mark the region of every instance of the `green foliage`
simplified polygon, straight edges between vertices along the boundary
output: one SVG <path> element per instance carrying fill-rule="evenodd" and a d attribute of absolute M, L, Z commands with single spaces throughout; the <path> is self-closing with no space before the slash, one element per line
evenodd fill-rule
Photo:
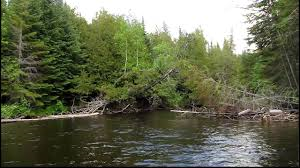
<path fill-rule="evenodd" d="M 108 11 L 100 11 L 92 22 L 89 27 L 89 32 L 87 40 L 88 41 L 84 42 L 88 44 L 86 46 L 89 53 L 88 55 L 87 64 L 90 66 L 87 66 L 87 71 L 94 76 L 95 81 L 97 85 L 106 82 L 112 82 L 118 78 L 121 74 L 124 60 L 117 49 L 117 45 L 114 39 L 117 32 L 120 27 L 120 23 L 118 21 L 117 16 L 111 15 L 106 12 Z"/>
<path fill-rule="evenodd" d="M 163 31 L 159 30 L 158 29 L 155 33 L 151 33 L 149 36 L 151 43 L 150 45 L 152 49 L 152 57 L 156 58 L 157 57 L 161 55 L 170 55 L 175 56 L 175 52 L 174 48 L 175 46 L 174 42 L 171 37 L 166 25 L 165 23 L 164 26 Z"/>
<path fill-rule="evenodd" d="M 176 87 L 177 89 L 177 81 L 176 81 L 173 79 L 168 79 L 160 84 L 159 84 L 154 87 L 154 94 L 161 98 L 167 105 L 167 106 L 172 107 L 179 107 L 182 103 L 182 99 L 183 99 L 181 95 L 177 92 Z"/>
<path fill-rule="evenodd" d="M 195 30 L 195 31 L 188 35 L 188 44 L 187 42 L 188 50 L 188 58 L 190 58 L 193 63 L 194 64 L 200 67 L 203 67 L 207 60 L 206 55 L 207 57 L 206 46 L 207 42 L 204 37 L 202 30 L 198 29 Z"/>
<path fill-rule="evenodd" d="M 1 118 L 17 118 L 22 116 L 33 117 L 49 115 L 53 115 L 65 112 L 67 112 L 68 108 L 66 106 L 65 107 L 61 101 L 57 101 L 57 103 L 49 106 L 47 108 L 43 109 L 39 108 L 40 109 L 34 109 L 30 108 L 30 104 L 25 99 L 21 99 L 23 100 L 19 103 L 9 104 L 5 104 L 1 105 Z"/>
<path fill-rule="evenodd" d="M 101 91 L 105 93 L 105 99 L 111 101 L 120 101 L 128 99 L 128 88 L 126 87 L 114 87 L 113 85 L 109 84 L 105 85 L 104 85 L 100 88 L 100 92 Z"/>
<path fill-rule="evenodd" d="M 79 40 L 80 36 L 78 31 L 79 30 L 75 28 L 74 19 L 76 16 L 69 6 L 67 6 L 61 3 L 47 2 L 43 1 L 45 4 L 43 21 L 45 25 L 45 30 L 48 30 L 45 33 L 45 42 L 49 47 L 49 53 L 45 55 L 42 61 L 43 67 L 43 76 L 41 80 L 45 83 L 51 84 L 49 87 L 44 89 L 48 94 L 48 97 L 44 97 L 50 104 L 54 104 L 57 100 L 52 98 L 55 96 L 61 99 L 71 99 L 72 93 L 70 93 L 70 89 L 74 86 L 73 79 L 75 76 L 80 74 L 81 66 L 84 63 L 80 48 L 81 45 Z"/>
<path fill-rule="evenodd" d="M 1 0 L 1 102 L 3 106 L 1 116 L 6 117 L 17 117 L 21 115 L 48 115 L 66 112 L 75 97 L 87 97 L 88 99 L 103 93 L 105 98 L 109 101 L 123 102 L 134 101 L 141 97 L 162 105 L 173 107 L 185 107 L 195 103 L 199 105 L 217 105 L 220 97 L 219 88 L 220 83 L 237 88 L 242 88 L 252 92 L 264 94 L 268 93 L 272 94 L 283 88 L 283 94 L 298 95 L 295 91 L 299 89 L 299 68 L 299 45 L 298 0 L 261 0 L 253 3 L 250 8 L 260 10 L 248 15 L 249 22 L 253 23 L 249 30 L 250 35 L 249 43 L 255 43 L 259 49 L 253 53 L 244 53 L 238 56 L 234 52 L 234 44 L 232 34 L 228 39 L 224 39 L 223 47 L 209 43 L 205 38 L 202 30 L 198 28 L 194 32 L 186 33 L 180 29 L 178 39 L 172 39 L 166 23 L 154 33 L 146 34 L 144 22 L 131 17 L 113 15 L 104 10 L 99 11 L 93 21 L 89 24 L 71 8 L 60 0 L 13 0 L 7 1 Z M 172 69 L 175 71 L 164 79 L 160 78 Z"/>
<path fill-rule="evenodd" d="M 174 68 L 177 61 L 177 58 L 173 56 L 169 55 L 161 55 L 157 57 L 154 61 L 153 66 L 155 70 L 161 73 L 166 72 L 170 69 Z"/>
<path fill-rule="evenodd" d="M 182 69 L 181 74 L 180 72 L 180 77 L 183 82 L 183 84 L 190 92 L 188 93 L 188 97 L 190 101 L 195 103 L 198 104 L 207 106 L 216 104 L 218 99 L 218 92 L 217 85 L 214 80 L 208 77 L 195 66 L 189 66 L 186 68 Z"/>
<path fill-rule="evenodd" d="M 249 29 L 250 38 L 248 43 L 255 44 L 258 48 L 257 52 L 261 55 L 264 56 L 267 61 L 264 62 L 264 74 L 266 74 L 265 78 L 269 80 L 273 83 L 282 88 L 287 88 L 287 87 L 299 90 L 299 6 L 299 0 L 262 0 L 252 3 L 249 7 L 252 12 L 247 15 L 248 21 L 252 25 Z"/>
<path fill-rule="evenodd" d="M 72 82 L 76 84 L 75 87 L 70 89 L 70 91 L 81 95 L 88 95 L 94 91 L 95 91 L 94 79 L 85 71 L 81 71 L 80 75 L 76 76 L 72 79 Z"/>
<path fill-rule="evenodd" d="M 256 62 L 254 65 L 252 70 L 250 74 L 251 78 L 250 85 L 251 89 L 255 92 L 261 88 L 265 86 L 270 85 L 270 83 L 262 77 L 264 65 L 260 62 Z"/>
<path fill-rule="evenodd" d="M 114 38 L 117 44 L 116 48 L 118 49 L 118 54 L 122 55 L 122 59 L 124 63 L 124 65 L 126 61 L 126 65 L 127 71 L 133 69 L 131 68 L 144 69 L 149 68 L 150 63 L 149 54 L 148 52 L 147 54 L 147 48 L 144 35 L 144 31 L 141 23 L 134 19 L 130 21 L 125 21 L 123 17 L 118 17 L 117 20 L 118 24 L 120 25 L 118 30 L 115 35 Z M 124 71 L 125 69 L 125 65 L 123 69 Z"/>
<path fill-rule="evenodd" d="M 68 108 L 63 105 L 62 101 L 60 101 L 58 100 L 56 104 L 48 106 L 46 109 L 39 111 L 39 113 L 48 115 L 52 115 L 62 113 L 67 112 Z"/>
<path fill-rule="evenodd" d="M 17 104 L 18 103 L 12 104 L 1 104 L 1 118 L 14 118 L 22 116 L 31 115 L 29 106 L 28 102 L 24 99 L 23 98 L 21 102 Z"/>

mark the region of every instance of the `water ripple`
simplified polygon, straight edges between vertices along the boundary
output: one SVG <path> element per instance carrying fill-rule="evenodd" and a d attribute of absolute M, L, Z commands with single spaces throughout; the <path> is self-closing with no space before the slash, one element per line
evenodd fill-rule
<path fill-rule="evenodd" d="M 296 149 L 299 145 L 299 128 L 293 125 L 282 124 L 269 126 L 255 123 L 232 122 L 202 119 L 175 119 L 172 113 L 155 113 L 157 112 L 140 115 L 131 115 L 127 117 L 121 116 L 100 116 L 96 118 L 90 118 L 71 120 L 56 120 L 36 122 L 28 126 L 26 123 L 18 123 L 7 125 L 1 128 L 1 155 L 1 165 L 8 166 L 12 166 L 26 164 L 37 166 L 49 166 L 53 165 L 74 166 L 169 166 L 175 167 L 200 166 L 212 167 L 219 166 L 227 166 L 231 167 L 236 166 L 295 166 L 299 165 L 298 157 L 300 151 Z"/>

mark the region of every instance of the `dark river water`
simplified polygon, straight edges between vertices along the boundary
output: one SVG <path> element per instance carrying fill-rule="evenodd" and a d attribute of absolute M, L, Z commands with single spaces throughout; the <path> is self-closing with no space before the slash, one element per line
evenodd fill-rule
<path fill-rule="evenodd" d="M 177 119 L 175 113 L 164 111 L 151 112 L 138 114 L 125 114 L 110 116 L 93 116 L 89 117 L 51 120 L 24 122 L 1 124 L 1 166 L 185 166 L 295 166 L 299 166 L 299 130 L 298 123 L 293 123 L 283 122 L 268 124 L 248 122 L 216 120 L 200 118 L 192 119 Z"/>

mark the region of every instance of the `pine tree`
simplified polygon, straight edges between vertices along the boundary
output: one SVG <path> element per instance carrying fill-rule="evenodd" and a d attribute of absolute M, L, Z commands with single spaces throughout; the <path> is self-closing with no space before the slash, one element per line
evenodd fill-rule
<path fill-rule="evenodd" d="M 24 98 L 28 101 L 33 105 L 41 105 L 43 104 L 41 100 L 37 100 L 42 96 L 39 93 L 38 89 L 41 84 L 39 79 L 40 73 L 40 61 L 42 56 L 47 53 L 47 48 L 44 43 L 39 37 L 39 31 L 41 26 L 43 25 L 40 19 L 42 12 L 39 8 L 39 1 L 27 1 L 19 0 L 21 1 L 10 0 L 8 6 L 9 12 L 7 18 L 9 20 L 8 27 L 10 28 L 7 33 L 8 33 L 9 41 L 8 45 L 9 51 L 3 54 L 3 56 L 7 56 L 8 59 L 5 67 L 3 67 L 4 77 L 6 74 L 6 68 L 13 68 L 14 78 L 10 78 L 10 82 L 4 84 L 4 89 L 7 84 L 11 83 L 12 89 L 9 90 L 9 95 L 11 100 L 17 102 Z M 6 94 L 5 90 L 3 93 Z"/>
<path fill-rule="evenodd" d="M 47 94 L 47 98 L 44 98 L 44 102 L 48 104 L 52 104 L 58 100 L 65 100 L 69 103 L 73 97 L 70 90 L 74 85 L 72 82 L 73 77 L 81 72 L 79 67 L 83 64 L 83 57 L 81 54 L 79 39 L 79 32 L 75 28 L 75 23 L 71 22 L 75 15 L 71 9 L 60 1 L 43 1 L 43 8 L 44 14 L 42 20 L 45 26 L 45 32 L 44 36 L 47 46 L 49 46 L 49 52 L 44 58 L 42 62 L 43 66 L 43 79 L 42 77 L 43 82 L 48 84 L 48 87 L 44 89 Z"/>
<path fill-rule="evenodd" d="M 253 43 L 257 45 L 259 53 L 265 57 L 263 72 L 266 78 L 277 84 L 277 86 L 287 88 L 287 87 L 299 90 L 299 41 L 298 37 L 299 31 L 299 19 L 298 17 L 299 13 L 298 0 L 281 0 L 277 1 L 273 0 L 263 0 L 252 3 L 249 7 L 252 11 L 256 11 L 248 14 L 248 22 L 253 24 L 249 29 L 250 38 L 249 39 L 249 43 Z M 287 46 L 293 46 L 288 48 Z"/>

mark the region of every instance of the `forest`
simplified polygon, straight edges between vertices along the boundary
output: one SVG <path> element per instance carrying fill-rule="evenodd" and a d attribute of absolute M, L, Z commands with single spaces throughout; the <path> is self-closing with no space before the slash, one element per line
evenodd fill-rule
<path fill-rule="evenodd" d="M 260 0 L 252 3 L 247 10 L 252 11 L 246 16 L 247 20 L 251 25 L 248 29 L 249 36 L 248 43 L 257 45 L 256 51 L 245 51 L 241 54 L 236 54 L 234 50 L 235 46 L 232 34 L 225 38 L 223 44 L 214 44 L 206 40 L 200 27 L 192 32 L 188 33 L 179 28 L 179 36 L 172 39 L 166 22 L 153 33 L 146 32 L 144 20 L 130 17 L 125 15 L 114 15 L 103 9 L 98 12 L 90 24 L 87 21 L 61 0 L 1 0 L 1 118 L 17 118 L 23 116 L 35 117 L 66 113 L 74 113 L 87 104 L 94 102 L 106 102 L 103 110 L 134 111 L 140 111 L 148 109 L 165 108 L 187 109 L 204 107 L 213 108 L 220 111 L 230 104 L 237 105 L 239 100 L 247 100 L 241 106 L 247 106 L 249 95 L 260 95 L 264 101 L 260 102 L 263 106 L 273 105 L 277 107 L 298 108 L 299 90 L 299 0 Z M 239 91 L 230 92 L 228 88 Z M 95 107 L 93 111 L 102 110 Z M 229 98 L 236 100 L 232 102 Z"/>

